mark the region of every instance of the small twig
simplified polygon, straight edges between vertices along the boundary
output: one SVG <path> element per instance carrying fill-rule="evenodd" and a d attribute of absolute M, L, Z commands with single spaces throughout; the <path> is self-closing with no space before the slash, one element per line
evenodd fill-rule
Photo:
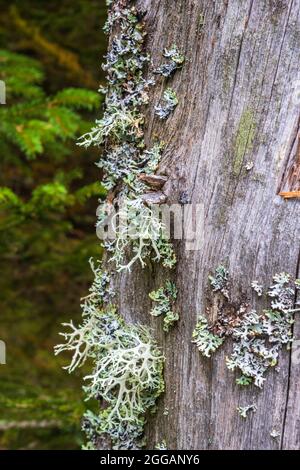
<path fill-rule="evenodd" d="M 282 192 L 279 193 L 280 196 L 286 199 L 299 198 L 300 198 L 300 190 L 298 191 Z"/>

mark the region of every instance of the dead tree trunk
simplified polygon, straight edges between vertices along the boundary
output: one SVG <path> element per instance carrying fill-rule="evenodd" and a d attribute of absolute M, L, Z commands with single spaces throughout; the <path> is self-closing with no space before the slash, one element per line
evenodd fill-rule
<path fill-rule="evenodd" d="M 148 297 L 149 291 L 160 286 L 166 275 L 162 268 L 145 269 L 135 266 L 132 272 L 120 274 L 120 312 L 129 319 L 151 325 L 166 356 L 165 374 L 166 392 L 159 402 L 157 415 L 149 418 L 146 432 L 149 448 L 165 439 L 169 449 L 295 449 L 300 447 L 300 366 L 293 363 L 289 352 L 284 351 L 280 358 L 280 371 L 269 371 L 263 391 L 252 386 L 242 391 L 236 386 L 233 374 L 225 367 L 225 357 L 230 351 L 230 339 L 209 359 L 201 357 L 191 338 L 198 314 L 202 313 L 212 320 L 214 314 L 207 283 L 208 275 L 221 263 L 228 265 L 231 278 L 231 297 L 238 304 L 243 298 L 255 302 L 249 286 L 254 278 L 269 285 L 274 273 L 284 271 L 299 277 L 300 199 L 283 199 L 278 192 L 299 189 L 299 130 L 300 0 L 212 0 L 138 0 L 138 8 L 145 13 L 144 20 L 148 34 L 147 45 L 155 66 L 160 64 L 163 48 L 176 44 L 186 57 L 184 68 L 168 81 L 179 97 L 179 106 L 165 123 L 154 116 L 154 106 L 149 106 L 146 133 L 148 144 L 157 136 L 167 144 L 159 171 L 169 176 L 166 190 L 169 202 L 174 203 L 184 199 L 192 203 L 203 203 L 205 209 L 204 244 L 200 251 L 186 251 L 183 241 L 176 242 L 177 264 L 175 279 L 180 292 L 177 307 L 182 316 L 176 327 L 167 335 L 163 333 L 160 320 L 150 316 L 151 303 Z M 258 405 L 257 411 L 244 421 L 236 411 L 236 407 L 254 399 Z M 150 103 L 158 103 L 167 82 L 162 81 L 153 88 Z M 295 318 L 294 337 L 300 339 L 300 319 Z M 281 436 L 275 439 L 269 435 L 274 428 Z"/>

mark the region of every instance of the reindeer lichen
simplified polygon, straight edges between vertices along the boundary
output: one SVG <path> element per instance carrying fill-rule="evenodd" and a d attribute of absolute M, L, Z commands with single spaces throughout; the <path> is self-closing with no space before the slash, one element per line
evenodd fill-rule
<path fill-rule="evenodd" d="M 115 293 L 105 289 L 108 281 L 108 274 L 92 264 L 95 279 L 88 296 L 83 299 L 83 323 L 76 328 L 72 322 L 64 325 L 70 328 L 71 332 L 61 333 L 67 342 L 56 346 L 54 353 L 58 354 L 64 351 L 71 351 L 73 355 L 71 362 L 66 368 L 69 372 L 82 365 L 89 357 L 94 364 L 94 371 L 83 379 L 89 383 L 83 387 L 88 399 L 93 398 L 101 401 L 105 406 L 97 415 L 88 410 L 84 417 L 83 428 L 89 437 L 92 447 L 95 443 L 97 437 L 101 432 L 111 437 L 115 449 L 123 449 L 134 448 L 139 445 L 145 422 L 145 413 L 155 405 L 155 401 L 164 389 L 164 383 L 162 375 L 164 359 L 148 329 L 141 325 L 129 325 L 118 315 L 115 307 L 110 303 Z"/>
<path fill-rule="evenodd" d="M 177 289 L 174 283 L 167 279 L 164 286 L 155 291 L 152 291 L 149 295 L 150 298 L 155 304 L 150 313 L 153 316 L 157 317 L 163 315 L 163 328 L 165 332 L 169 332 L 170 328 L 179 320 L 179 316 L 178 312 L 174 311 L 173 305 L 177 298 Z"/>

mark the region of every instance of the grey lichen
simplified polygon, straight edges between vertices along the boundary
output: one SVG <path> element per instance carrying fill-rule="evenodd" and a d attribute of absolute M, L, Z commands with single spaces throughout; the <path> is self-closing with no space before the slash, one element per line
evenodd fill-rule
<path fill-rule="evenodd" d="M 165 440 L 161 441 L 162 442 L 156 444 L 155 447 L 156 450 L 164 450 L 162 451 L 168 450 L 166 442 L 166 440 Z"/>
<path fill-rule="evenodd" d="M 209 280 L 214 292 L 220 291 L 228 300 L 229 293 L 228 292 L 229 285 L 228 276 L 229 272 L 228 271 L 224 266 L 221 265 L 216 268 L 214 276 L 209 276 Z"/>
<path fill-rule="evenodd" d="M 248 414 L 250 411 L 255 412 L 257 411 L 257 406 L 255 404 L 251 404 L 249 405 L 237 407 L 237 410 L 241 417 L 245 419 L 247 418 Z"/>
<path fill-rule="evenodd" d="M 270 299 L 270 308 L 259 313 L 247 304 L 241 304 L 231 316 L 219 314 L 216 322 L 209 326 L 205 318 L 201 316 L 193 335 L 194 341 L 203 355 L 209 357 L 222 343 L 227 335 L 233 338 L 233 347 L 231 355 L 226 358 L 227 367 L 233 371 L 237 370 L 241 372 L 241 376 L 236 379 L 236 383 L 242 386 L 247 386 L 252 383 L 261 389 L 264 383 L 266 372 L 272 367 L 277 365 L 280 352 L 285 345 L 289 349 L 292 341 L 292 332 L 291 327 L 294 321 L 293 314 L 299 309 L 292 309 L 295 297 L 295 292 L 299 285 L 298 280 L 292 280 L 290 275 L 283 273 L 273 276 L 273 282 L 268 290 L 267 294 Z M 229 303 L 228 278 L 228 270 L 222 266 L 217 269 L 215 277 L 210 277 L 210 282 L 214 292 L 222 291 L 228 301 L 228 308 L 232 310 L 232 304 Z M 251 286 L 261 295 L 264 287 L 254 281 Z"/>
<path fill-rule="evenodd" d="M 154 72 L 161 75 L 165 77 L 168 77 L 172 75 L 176 70 L 181 68 L 182 67 L 185 60 L 185 58 L 183 54 L 181 54 L 176 44 L 172 44 L 174 45 L 169 49 L 165 49 L 163 54 L 165 58 L 169 59 L 167 63 L 164 63 Z"/>
<path fill-rule="evenodd" d="M 260 298 L 263 294 L 263 286 L 261 285 L 256 281 L 252 281 L 251 286 L 256 293 Z"/>
<path fill-rule="evenodd" d="M 179 320 L 179 316 L 178 312 L 174 311 L 174 304 L 177 298 L 177 289 L 174 283 L 167 279 L 164 286 L 155 291 L 152 291 L 149 295 L 150 298 L 155 304 L 150 313 L 153 316 L 157 317 L 163 315 L 163 328 L 165 332 L 169 332 L 170 328 Z"/>
<path fill-rule="evenodd" d="M 163 96 L 163 104 L 159 105 L 155 107 L 155 113 L 160 119 L 164 120 L 168 118 L 169 116 L 174 110 L 178 103 L 178 99 L 176 93 L 173 89 L 169 88 L 167 88 L 164 93 Z"/>

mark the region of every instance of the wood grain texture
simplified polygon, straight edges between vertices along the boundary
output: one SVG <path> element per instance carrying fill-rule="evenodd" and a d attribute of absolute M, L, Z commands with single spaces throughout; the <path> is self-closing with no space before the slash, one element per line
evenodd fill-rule
<path fill-rule="evenodd" d="M 159 402 L 157 415 L 149 418 L 146 433 L 149 449 L 165 438 L 169 449 L 255 449 L 300 448 L 300 366 L 292 363 L 290 352 L 282 352 L 280 359 L 280 370 L 268 373 L 264 389 L 240 390 L 235 384 L 235 376 L 225 367 L 225 357 L 231 350 L 230 340 L 210 359 L 202 358 L 191 339 L 198 313 L 205 313 L 211 299 L 207 281 L 209 274 L 221 263 L 226 264 L 230 270 L 232 300 L 237 304 L 246 299 L 256 305 L 250 287 L 252 279 L 269 286 L 274 273 L 284 271 L 299 275 L 300 200 L 283 200 L 279 195 L 287 169 L 292 165 L 293 150 L 299 131 L 300 102 L 298 97 L 300 54 L 300 0 L 219 0 L 138 0 L 138 8 L 143 11 L 148 37 L 147 46 L 155 67 L 161 63 L 163 48 L 176 43 L 185 54 L 187 60 L 182 70 L 169 80 L 160 79 L 153 90 L 147 115 L 146 141 L 150 144 L 156 136 L 165 141 L 166 148 L 159 172 L 169 177 L 164 189 L 170 203 L 178 202 L 183 194 L 193 203 L 204 203 L 203 249 L 196 251 L 187 251 L 182 241 L 175 242 L 178 261 L 174 279 L 179 289 L 177 308 L 182 314 L 179 323 L 167 336 L 163 333 L 161 320 L 150 316 L 149 292 L 158 286 L 170 274 L 155 265 L 143 270 L 137 266 L 129 273 L 122 273 L 118 279 L 120 312 L 129 320 L 150 325 L 166 356 L 165 376 L 166 392 Z M 180 103 L 165 124 L 154 115 L 154 109 L 167 85 L 175 88 Z M 235 407 L 247 405 L 254 400 L 259 408 L 244 421 L 238 414 Z M 296 339 L 300 339 L 300 319 L 296 319 L 294 330 Z M 281 433 L 276 440 L 269 435 L 274 428 Z M 245 171 L 245 164 L 253 161 L 253 170 Z M 266 305 L 260 300 L 256 306 L 261 309 Z M 162 414 L 166 406 L 170 410 L 168 415 Z"/>

